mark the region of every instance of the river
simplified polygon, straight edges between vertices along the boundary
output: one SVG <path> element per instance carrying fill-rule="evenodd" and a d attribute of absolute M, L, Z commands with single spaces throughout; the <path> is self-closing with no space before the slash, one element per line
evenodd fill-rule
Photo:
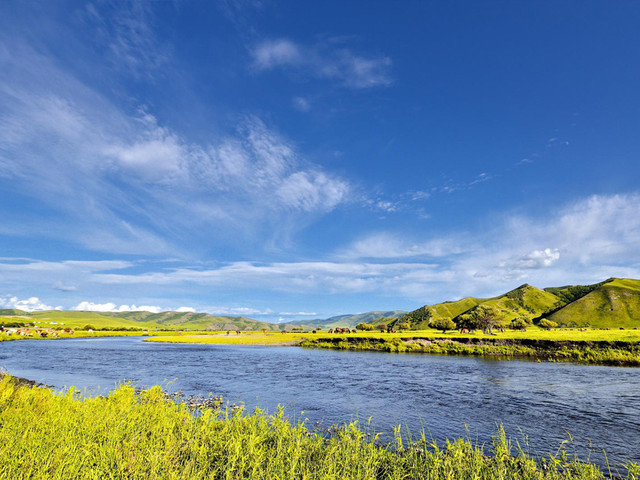
<path fill-rule="evenodd" d="M 229 403 L 243 403 L 249 410 L 257 406 L 272 413 L 281 403 L 290 419 L 307 418 L 309 428 L 371 418 L 373 427 L 387 438 L 393 426 L 403 425 L 416 435 L 424 428 L 428 438 L 441 442 L 446 438 L 467 437 L 477 443 L 488 443 L 498 424 L 503 424 L 514 443 L 528 437 L 528 450 L 535 455 L 555 452 L 563 441 L 573 437 L 573 442 L 566 445 L 568 451 L 602 465 L 604 461 L 603 449 L 612 465 L 626 460 L 640 462 L 640 369 L 630 368 L 445 356 L 303 349 L 304 348 L 182 344 L 145 342 L 139 337 L 107 338 L 0 342 L 0 365 L 13 374 L 59 388 L 74 385 L 93 395 L 107 392 L 120 382 L 129 381 L 140 387 L 160 384 L 173 391 L 181 390 L 187 394 L 220 395 Z"/>

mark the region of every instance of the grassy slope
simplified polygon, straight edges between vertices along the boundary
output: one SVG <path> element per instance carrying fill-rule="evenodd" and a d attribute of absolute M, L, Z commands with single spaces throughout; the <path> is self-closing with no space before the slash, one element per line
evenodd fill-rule
<path fill-rule="evenodd" d="M 507 320 L 525 316 L 531 319 L 548 318 L 556 322 L 561 326 L 567 326 L 603 328 L 640 328 L 640 280 L 612 278 L 598 284 L 590 285 L 567 286 L 541 289 L 525 284 L 505 294 L 487 299 L 467 297 L 457 301 L 424 306 L 401 317 L 396 324 L 412 318 L 411 325 L 413 330 L 428 328 L 431 318 L 448 317 L 454 319 L 478 305 L 483 304 L 498 308 Z"/>
<path fill-rule="evenodd" d="M 640 328 L 640 281 L 628 279 L 613 279 L 601 284 L 591 291 L 552 314 L 549 318 L 562 326 L 590 326 L 598 328 Z"/>
<path fill-rule="evenodd" d="M 471 297 L 466 297 L 457 301 L 449 302 L 445 302 L 430 306 L 434 318 L 446 317 L 449 318 L 454 318 L 471 309 L 483 301 L 484 300 Z"/>
<path fill-rule="evenodd" d="M 245 317 L 214 316 L 206 313 L 178 312 L 169 312 L 156 313 L 146 312 L 127 312 L 112 314 L 104 314 L 111 316 L 124 318 L 141 322 L 152 322 L 163 327 L 199 330 L 274 330 L 279 328 L 279 326 L 271 323 L 261 322 Z"/>
<path fill-rule="evenodd" d="M 526 284 L 525 284 L 503 295 L 482 302 L 480 303 L 495 307 L 502 311 L 507 320 L 511 320 L 518 317 L 527 317 L 532 319 L 540 316 L 561 306 L 563 302 L 559 297 L 551 293 Z"/>
<path fill-rule="evenodd" d="M 279 325 L 256 321 L 245 317 L 221 317 L 202 313 L 162 312 L 157 314 L 149 312 L 132 312 L 110 313 L 74 311 L 42 311 L 30 313 L 16 310 L 0 315 L 8 322 L 17 321 L 27 323 L 35 322 L 37 326 L 44 327 L 62 326 L 76 329 L 90 325 L 98 329 L 107 328 L 171 329 L 212 330 L 275 330 L 280 329 Z"/>

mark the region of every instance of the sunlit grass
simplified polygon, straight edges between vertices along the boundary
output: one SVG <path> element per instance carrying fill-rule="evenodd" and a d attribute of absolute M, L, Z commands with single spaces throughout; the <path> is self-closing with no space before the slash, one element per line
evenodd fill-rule
<path fill-rule="evenodd" d="M 433 329 L 387 333 L 381 333 L 380 331 L 360 332 L 353 334 L 330 334 L 326 331 L 308 332 L 303 333 L 257 332 L 245 331 L 238 335 L 234 332 L 214 332 L 193 334 L 189 333 L 176 333 L 170 336 L 157 336 L 146 341 L 181 343 L 208 343 L 231 344 L 271 344 L 299 342 L 305 339 L 340 338 L 354 338 L 377 339 L 385 340 L 399 338 L 447 338 L 456 339 L 461 338 L 498 339 L 520 339 L 566 341 L 609 341 L 640 342 L 640 330 L 606 330 L 588 329 L 584 332 L 577 329 L 557 329 L 547 330 L 536 327 L 530 327 L 526 332 L 507 330 L 496 335 L 486 335 L 479 331 L 469 334 L 462 334 L 457 331 L 444 333 Z"/>
<path fill-rule="evenodd" d="M 43 339 L 64 339 L 83 338 L 106 337 L 136 336 L 151 335 L 167 335 L 174 332 L 166 331 L 152 331 L 146 332 L 124 331 L 102 331 L 98 330 L 90 332 L 82 330 L 78 330 L 73 333 L 64 333 L 62 330 L 57 332 L 58 336 L 47 335 L 46 337 L 36 334 L 32 336 L 12 335 L 8 335 L 4 332 L 0 332 L 0 342 L 14 340 Z"/>
<path fill-rule="evenodd" d="M 423 437 L 415 439 L 403 438 L 397 429 L 394 442 L 389 445 L 381 445 L 355 423 L 340 426 L 329 436 L 309 431 L 303 423 L 291 423 L 280 411 L 272 416 L 257 410 L 249 415 L 238 408 L 232 411 L 207 409 L 194 413 L 183 404 L 176 404 L 166 398 L 158 386 L 137 394 L 131 386 L 122 386 L 107 397 L 82 398 L 73 388 L 65 393 L 57 393 L 47 389 L 18 386 L 8 375 L 0 384 L 0 478 L 5 479 L 358 479 L 597 479 L 608 478 L 596 466 L 580 462 L 563 451 L 537 460 L 512 445 L 500 428 L 491 445 L 483 446 L 459 439 L 439 446 Z M 629 464 L 619 477 L 637 480 L 639 471 L 637 465 Z"/>

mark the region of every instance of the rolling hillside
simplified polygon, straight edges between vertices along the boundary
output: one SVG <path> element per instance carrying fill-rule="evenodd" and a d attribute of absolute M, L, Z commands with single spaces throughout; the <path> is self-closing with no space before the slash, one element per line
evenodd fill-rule
<path fill-rule="evenodd" d="M 536 323 L 541 319 L 546 318 L 566 327 L 623 328 L 633 328 L 640 327 L 640 280 L 611 278 L 603 282 L 591 285 L 564 286 L 541 289 L 525 284 L 500 296 L 486 299 L 467 297 L 457 301 L 423 306 L 396 319 L 392 324 L 396 326 L 407 322 L 415 330 L 427 328 L 432 320 L 442 317 L 447 317 L 455 320 L 461 315 L 481 304 L 496 307 L 502 314 L 504 319 L 508 321 L 513 319 L 526 317 Z"/>
<path fill-rule="evenodd" d="M 640 328 L 640 281 L 628 279 L 611 279 L 598 285 L 592 290 L 550 315 L 549 319 L 556 322 L 562 326 L 589 326 L 599 328 Z"/>
<path fill-rule="evenodd" d="M 244 317 L 214 316 L 204 313 L 163 312 L 159 313 L 143 312 L 129 312 L 113 313 L 73 311 L 41 311 L 29 313 L 20 310 L 0 311 L 0 315 L 6 323 L 15 322 L 34 323 L 39 326 L 63 326 L 76 329 L 88 326 L 98 329 L 105 328 L 131 328 L 147 330 L 152 329 L 180 330 L 184 329 L 195 330 L 276 330 L 281 329 L 282 325 L 263 322 Z"/>

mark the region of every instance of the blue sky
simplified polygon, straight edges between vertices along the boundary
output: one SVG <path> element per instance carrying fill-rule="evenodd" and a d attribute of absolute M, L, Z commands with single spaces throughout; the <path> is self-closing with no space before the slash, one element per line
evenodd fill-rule
<path fill-rule="evenodd" d="M 223 0 L 159 2 L 1 2 L 0 16 L 0 307 L 114 310 L 141 309 L 188 309 L 272 320 L 315 318 L 373 310 L 408 309 L 468 295 L 492 296 L 527 282 L 541 287 L 601 281 L 611 276 L 640 278 L 640 55 L 640 5 L 636 2 L 575 1 L 485 2 L 292 2 Z"/>

